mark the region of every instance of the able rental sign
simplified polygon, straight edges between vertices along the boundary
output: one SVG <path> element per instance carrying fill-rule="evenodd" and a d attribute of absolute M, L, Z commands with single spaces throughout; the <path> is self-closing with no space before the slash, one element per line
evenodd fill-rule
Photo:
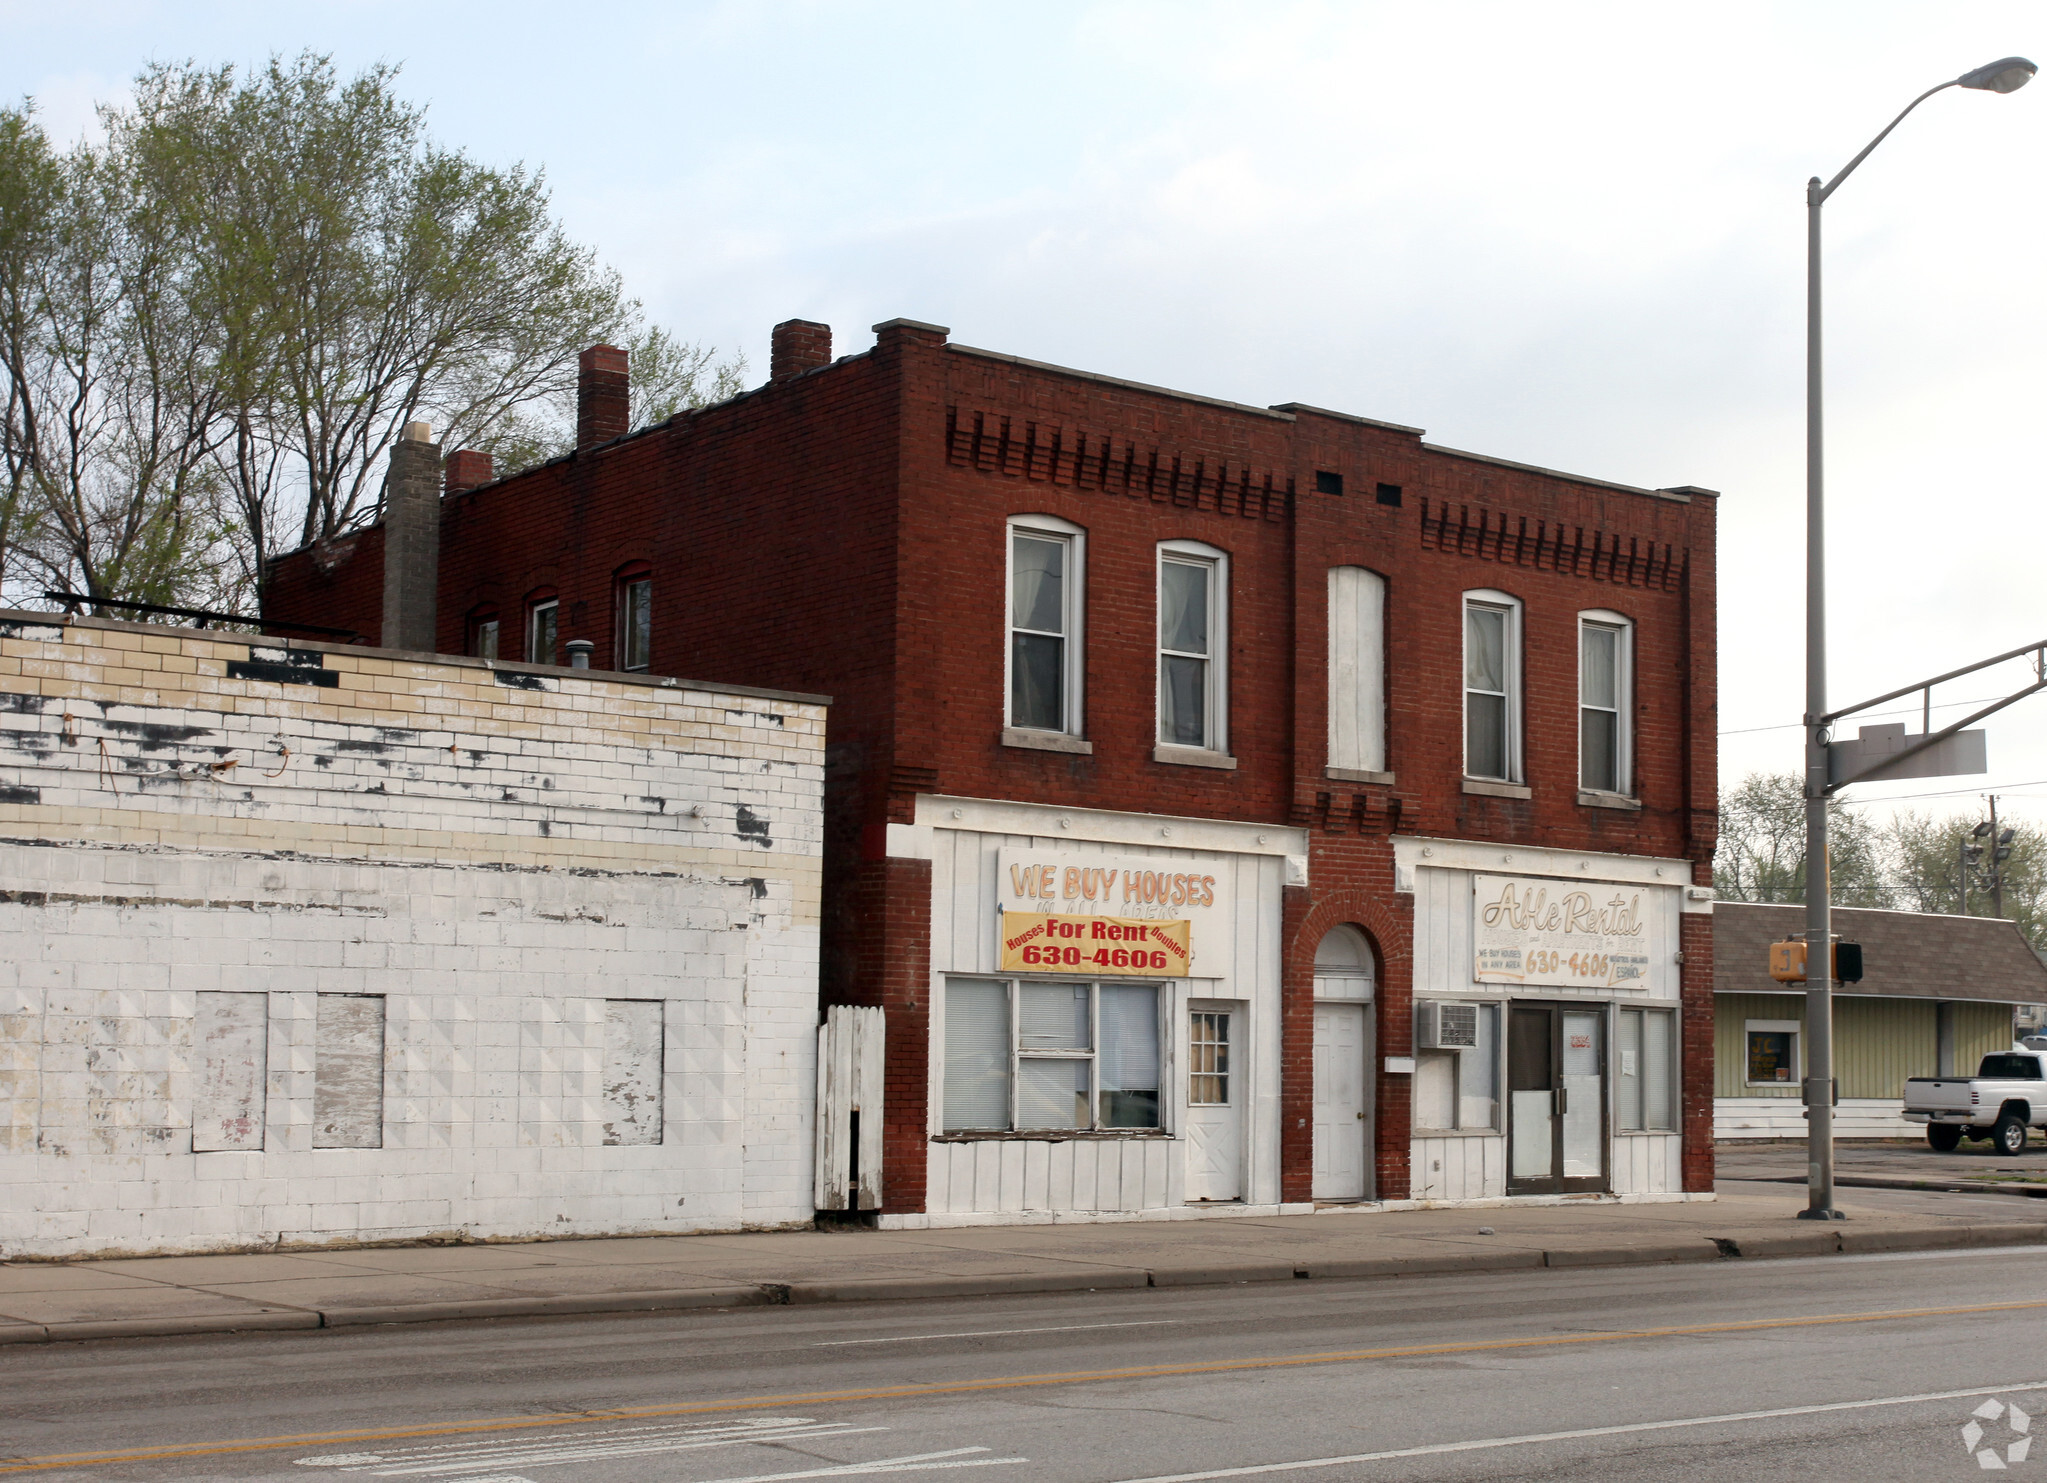
<path fill-rule="evenodd" d="M 1601 988 L 1647 988 L 1650 939 L 1646 921 L 1649 887 L 1554 879 L 1480 876 L 1474 879 L 1474 977 L 1478 982 Z"/>

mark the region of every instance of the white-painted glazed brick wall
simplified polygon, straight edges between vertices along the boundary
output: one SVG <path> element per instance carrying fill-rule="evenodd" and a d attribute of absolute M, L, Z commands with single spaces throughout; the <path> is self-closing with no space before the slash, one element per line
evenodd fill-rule
<path fill-rule="evenodd" d="M 185 630 L 0 612 L 0 1255 L 158 1252 L 461 1234 L 477 1237 L 725 1230 L 806 1222 L 810 1218 L 824 708 L 817 700 L 335 646 L 298 646 Z M 195 995 L 208 990 L 264 994 L 268 1010 L 262 1149 L 193 1153 Z M 313 1147 L 318 995 L 385 996 L 382 1148 Z M 663 999 L 663 1136 L 657 1145 L 605 1146 L 603 1076 L 607 998 Z M 278 665 L 331 684 L 278 683 Z"/>

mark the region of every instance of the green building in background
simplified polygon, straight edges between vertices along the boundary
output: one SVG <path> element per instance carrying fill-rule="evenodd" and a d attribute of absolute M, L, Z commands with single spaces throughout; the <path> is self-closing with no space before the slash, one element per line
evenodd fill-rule
<path fill-rule="evenodd" d="M 1861 943 L 1865 968 L 1862 982 L 1837 988 L 1835 999 L 1835 1065 L 1840 1097 L 1834 1127 L 1841 1138 L 1918 1138 L 1923 1130 L 1901 1118 L 1903 1083 L 1909 1077 L 1972 1073 L 1983 1054 L 2010 1049 L 2016 1034 L 2033 1032 L 2047 1022 L 2047 967 L 2008 919 L 1835 907 L 1833 928 L 1841 941 Z M 1804 932 L 1804 907 L 1721 901 L 1714 907 L 1715 1071 L 1715 1135 L 1717 1139 L 1803 1138 L 1807 1130 L 1798 1093 L 1805 1051 L 1805 997 L 1801 985 L 1778 983 L 1768 972 L 1768 945 Z"/>

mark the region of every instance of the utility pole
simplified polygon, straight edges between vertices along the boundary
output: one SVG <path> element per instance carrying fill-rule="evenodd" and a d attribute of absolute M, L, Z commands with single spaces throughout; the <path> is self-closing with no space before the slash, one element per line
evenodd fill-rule
<path fill-rule="evenodd" d="M 1989 885 L 1994 915 L 2003 918 L 2002 861 L 2008 854 L 2008 847 L 2001 841 L 1997 825 L 1996 795 L 1989 795 L 1989 850 L 1991 862 Z"/>

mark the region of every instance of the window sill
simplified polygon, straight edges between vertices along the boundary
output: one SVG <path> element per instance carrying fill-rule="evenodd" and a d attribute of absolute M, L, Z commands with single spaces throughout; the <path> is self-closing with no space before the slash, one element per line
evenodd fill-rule
<path fill-rule="evenodd" d="M 1615 793 L 1580 790 L 1575 797 L 1580 806 L 1639 812 L 1643 806 L 1639 799 Z"/>
<path fill-rule="evenodd" d="M 1678 1130 L 1672 1129 L 1623 1129 L 1614 1129 L 1614 1137 L 1647 1137 L 1670 1138 L 1679 1136 Z"/>
<path fill-rule="evenodd" d="M 1475 779 L 1467 777 L 1462 781 L 1462 792 L 1471 795 L 1526 800 L 1532 798 L 1532 790 L 1529 786 L 1499 781 Z"/>
<path fill-rule="evenodd" d="M 1153 756 L 1155 762 L 1172 765 L 1191 766 L 1225 770 L 1237 770 L 1238 759 L 1223 753 L 1207 749 L 1165 744 L 1155 745 Z"/>
<path fill-rule="evenodd" d="M 1080 755 L 1093 755 L 1092 743 L 1085 739 L 1061 733 L 1020 728 L 1004 727 L 1000 737 L 1002 746 Z"/>
<path fill-rule="evenodd" d="M 1325 777 L 1331 780 L 1392 786 L 1395 782 L 1395 773 L 1387 772 L 1329 767 L 1325 771 Z"/>
<path fill-rule="evenodd" d="M 1497 1128 L 1430 1129 L 1416 1127 L 1411 1131 L 1414 1138 L 1451 1138 L 1496 1137 L 1505 1136 Z"/>
<path fill-rule="evenodd" d="M 1142 1129 L 1062 1130 L 1057 1129 L 1033 1131 L 957 1131 L 931 1135 L 930 1142 L 961 1143 L 991 1141 L 1020 1142 L 1059 1142 L 1080 1140 L 1089 1141 L 1144 1139 L 1166 1139 L 1171 1136 L 1163 1129 Z"/>

